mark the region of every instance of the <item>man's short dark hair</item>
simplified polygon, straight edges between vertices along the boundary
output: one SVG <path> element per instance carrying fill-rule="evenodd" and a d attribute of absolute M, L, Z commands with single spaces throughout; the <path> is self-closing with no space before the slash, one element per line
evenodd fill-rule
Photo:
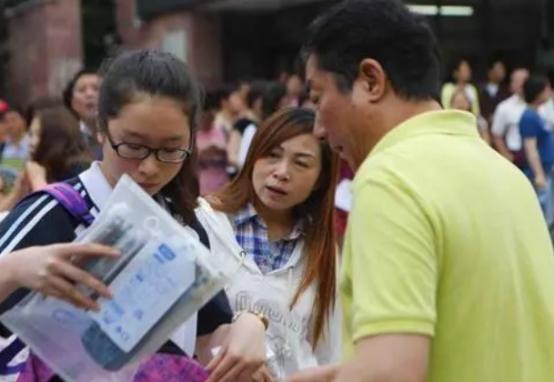
<path fill-rule="evenodd" d="M 422 18 L 411 13 L 400 0 L 345 0 L 318 17 L 309 28 L 308 37 L 303 48 L 304 59 L 312 54 L 316 57 L 319 67 L 334 74 L 340 89 L 348 92 L 358 75 L 360 62 L 365 58 L 373 58 L 381 64 L 395 92 L 404 98 L 421 100 L 430 99 L 438 99 L 440 80 L 440 59 L 435 37 L 428 26 Z"/>
<path fill-rule="evenodd" d="M 548 80 L 546 76 L 537 74 L 533 74 L 526 80 L 523 86 L 523 93 L 526 103 L 530 104 L 536 101 L 537 97 L 543 92 L 548 85 Z"/>

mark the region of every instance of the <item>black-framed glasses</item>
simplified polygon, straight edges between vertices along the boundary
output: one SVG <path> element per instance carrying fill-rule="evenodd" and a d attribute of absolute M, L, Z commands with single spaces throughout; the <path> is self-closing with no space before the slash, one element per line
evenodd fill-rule
<path fill-rule="evenodd" d="M 106 135 L 112 148 L 121 158 L 128 159 L 144 160 L 153 153 L 158 161 L 166 163 L 180 163 L 186 160 L 192 153 L 192 148 L 186 149 L 151 148 L 151 147 L 145 145 L 126 142 L 121 142 L 116 144 L 113 140 L 109 131 L 106 131 Z M 191 146 L 192 144 L 192 138 L 191 140 Z"/>

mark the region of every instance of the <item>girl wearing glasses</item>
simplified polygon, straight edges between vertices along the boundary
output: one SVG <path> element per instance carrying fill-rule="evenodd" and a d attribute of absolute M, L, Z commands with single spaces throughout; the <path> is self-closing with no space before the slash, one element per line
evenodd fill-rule
<path fill-rule="evenodd" d="M 77 177 L 66 182 L 80 192 L 94 217 L 103 208 L 113 188 L 123 174 L 127 174 L 176 218 L 180 222 L 196 232 L 201 240 L 206 242 L 207 235 L 195 215 L 198 188 L 194 167 L 194 131 L 201 102 L 199 89 L 185 65 L 171 54 L 145 50 L 124 53 L 106 66 L 98 103 L 98 131 L 103 157 L 102 161 L 95 162 Z M 249 380 L 265 359 L 264 336 L 264 323 L 254 314 L 243 315 L 231 325 L 232 314 L 226 295 L 222 292 L 198 312 L 198 324 L 191 328 L 191 320 L 184 324 L 187 336 L 164 346 L 165 351 L 194 356 L 196 335 L 204 339 L 198 343 L 211 343 L 205 338 L 217 331 L 224 339 L 220 353 L 234 362 L 235 367 L 230 371 L 208 365 L 212 372 L 209 381 Z M 0 256 L 27 247 L 72 241 L 83 227 L 55 200 L 45 194 L 23 200 L 0 224 Z M 64 272 L 69 266 L 67 258 L 58 257 L 55 264 L 28 261 L 29 275 L 45 275 L 50 282 L 47 292 L 55 296 L 73 296 L 75 305 L 94 309 L 94 303 L 76 290 L 72 279 Z M 0 309 L 7 309 L 22 296 L 20 289 L 4 301 Z"/>
<path fill-rule="evenodd" d="M 315 117 L 314 112 L 307 109 L 292 108 L 279 111 L 265 121 L 255 134 L 243 168 L 228 186 L 208 198 L 209 204 L 202 201 L 197 214 L 208 231 L 214 253 L 225 254 L 235 260 L 240 270 L 226 290 L 236 315 L 244 311 L 257 311 L 267 316 L 269 321 L 266 339 L 271 351 L 267 365 L 272 374 L 279 380 L 284 380 L 293 373 L 306 368 L 338 362 L 340 324 L 335 301 L 336 287 L 336 245 L 333 226 L 334 194 L 338 168 L 337 159 L 327 144 L 319 141 L 312 133 Z"/>

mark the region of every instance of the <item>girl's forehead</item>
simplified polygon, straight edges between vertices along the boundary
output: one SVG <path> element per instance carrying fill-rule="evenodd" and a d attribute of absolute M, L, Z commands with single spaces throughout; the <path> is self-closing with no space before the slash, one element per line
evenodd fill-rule
<path fill-rule="evenodd" d="M 176 140 L 191 136 L 191 130 L 189 120 L 187 115 L 179 104 L 171 99 L 159 98 L 143 98 L 131 103 L 124 105 L 116 118 L 111 119 L 109 125 L 129 135 L 158 138 L 166 140 Z"/>
<path fill-rule="evenodd" d="M 127 103 L 122 106 L 118 113 L 119 117 L 134 117 L 147 118 L 148 121 L 152 118 L 166 121 L 176 119 L 180 121 L 184 119 L 188 120 L 188 116 L 182 103 L 174 99 L 167 97 L 151 96 L 139 94 L 132 101 Z"/>

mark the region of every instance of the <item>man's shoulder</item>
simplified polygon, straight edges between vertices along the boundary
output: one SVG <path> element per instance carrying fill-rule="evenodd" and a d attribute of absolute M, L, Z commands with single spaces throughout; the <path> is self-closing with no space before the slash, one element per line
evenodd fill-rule
<path fill-rule="evenodd" d="M 405 150 L 400 156 L 398 150 L 403 150 L 402 143 L 368 156 L 358 169 L 353 180 L 353 190 L 357 190 L 362 187 L 366 187 L 369 184 L 377 185 L 378 184 L 385 184 L 389 185 L 396 184 L 400 184 L 409 176 L 410 172 L 408 167 L 417 166 L 417 163 L 411 162 L 407 168 L 409 154 Z"/>

